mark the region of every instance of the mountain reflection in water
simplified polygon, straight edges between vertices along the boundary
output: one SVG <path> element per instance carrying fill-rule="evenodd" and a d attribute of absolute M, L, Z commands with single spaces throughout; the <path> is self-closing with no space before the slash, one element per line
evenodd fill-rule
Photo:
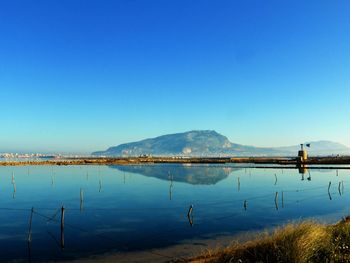
<path fill-rule="evenodd" d="M 144 176 L 157 178 L 163 180 L 171 180 L 177 182 L 182 182 L 195 185 L 214 185 L 220 181 L 226 179 L 232 172 L 236 171 L 241 170 L 241 168 L 225 167 L 214 167 L 211 165 L 194 165 L 190 164 L 174 165 L 170 164 L 168 165 L 144 165 L 122 166 L 110 166 L 110 168 L 117 169 L 120 171 L 134 173 L 144 175 Z"/>
<path fill-rule="evenodd" d="M 147 252 L 195 242 L 205 242 L 224 236 L 228 238 L 242 233 L 260 231 L 292 221 L 310 218 L 325 222 L 334 222 L 350 214 L 350 194 L 347 190 L 350 184 L 350 168 L 338 166 L 333 169 L 322 167 L 302 167 L 298 169 L 291 167 L 256 168 L 227 164 L 222 165 L 200 164 L 185 165 L 173 164 L 152 164 L 147 165 L 107 166 L 86 165 L 82 166 L 30 166 L 0 167 L 1 188 L 0 209 L 0 260 L 6 262 L 25 262 L 28 258 L 33 262 L 71 260 L 88 256 L 116 252 Z M 31 233 L 31 246 L 27 246 L 29 233 Z M 64 214 L 64 232 L 61 224 Z M 177 256 L 183 256 L 179 250 Z"/>

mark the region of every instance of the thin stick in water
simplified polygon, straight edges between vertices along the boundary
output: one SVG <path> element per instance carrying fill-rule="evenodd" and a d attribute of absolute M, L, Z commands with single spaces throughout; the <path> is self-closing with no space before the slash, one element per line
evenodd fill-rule
<path fill-rule="evenodd" d="M 27 240 L 29 244 L 32 240 L 32 221 L 34 210 L 34 208 L 32 207 L 29 221 L 29 225 L 28 236 Z"/>
<path fill-rule="evenodd" d="M 275 205 L 277 211 L 278 209 L 278 192 L 276 192 L 275 195 Z"/>
<path fill-rule="evenodd" d="M 65 211 L 64 206 L 62 206 L 61 209 L 61 249 L 63 250 L 65 245 L 64 244 L 64 227 Z"/>

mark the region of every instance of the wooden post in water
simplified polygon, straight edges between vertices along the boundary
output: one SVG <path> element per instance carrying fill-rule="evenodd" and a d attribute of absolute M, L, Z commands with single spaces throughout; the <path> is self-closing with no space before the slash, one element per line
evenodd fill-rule
<path fill-rule="evenodd" d="M 173 181 L 173 175 L 172 173 L 171 175 L 169 171 L 169 177 L 170 182 L 169 195 L 170 200 L 172 200 L 172 195 Z"/>
<path fill-rule="evenodd" d="M 247 200 L 245 200 L 244 203 L 244 209 L 246 212 L 247 208 Z"/>
<path fill-rule="evenodd" d="M 13 186 L 13 199 L 17 198 L 16 197 L 16 184 L 14 181 Z"/>
<path fill-rule="evenodd" d="M 171 180 L 169 188 L 169 199 L 171 202 L 172 198 L 172 190 L 173 184 Z"/>
<path fill-rule="evenodd" d="M 13 186 L 13 199 L 15 199 L 16 195 L 16 186 L 14 172 L 12 172 L 12 177 L 11 182 Z"/>
<path fill-rule="evenodd" d="M 190 205 L 188 212 L 188 214 L 186 215 L 191 216 L 192 215 L 193 207 L 193 205 Z"/>
<path fill-rule="evenodd" d="M 328 195 L 330 200 L 332 200 L 332 198 L 330 192 L 331 182 L 330 180 L 328 187 Z"/>
<path fill-rule="evenodd" d="M 278 184 L 277 183 L 277 175 L 275 173 L 275 181 L 274 185 Z"/>
<path fill-rule="evenodd" d="M 84 196 L 84 192 L 82 188 L 80 190 L 80 212 L 82 212 L 83 208 Z"/>
<path fill-rule="evenodd" d="M 187 216 L 191 227 L 193 226 L 193 218 L 192 214 L 193 210 L 193 205 L 190 205 Z"/>
<path fill-rule="evenodd" d="M 63 205 L 61 208 L 61 249 L 63 250 L 65 246 L 64 243 L 64 222 L 65 210 Z"/>
<path fill-rule="evenodd" d="M 238 179 L 237 186 L 239 192 L 240 190 L 240 177 L 238 177 Z"/>
<path fill-rule="evenodd" d="M 275 205 L 277 211 L 278 209 L 278 192 L 276 192 L 275 197 Z"/>
<path fill-rule="evenodd" d="M 100 178 L 99 180 L 99 192 L 101 192 L 102 188 L 102 182 Z"/>
<path fill-rule="evenodd" d="M 29 227 L 27 240 L 28 254 L 28 262 L 32 262 L 31 250 L 32 234 L 32 221 L 34 210 L 34 209 L 32 206 L 31 213 L 29 221 Z"/>
<path fill-rule="evenodd" d="M 34 210 L 34 209 L 32 206 L 29 222 L 28 238 L 27 239 L 28 243 L 31 243 L 32 239 L 32 221 Z"/>
<path fill-rule="evenodd" d="M 341 196 L 342 195 L 341 190 L 341 182 L 339 182 L 338 189 L 339 195 Z"/>

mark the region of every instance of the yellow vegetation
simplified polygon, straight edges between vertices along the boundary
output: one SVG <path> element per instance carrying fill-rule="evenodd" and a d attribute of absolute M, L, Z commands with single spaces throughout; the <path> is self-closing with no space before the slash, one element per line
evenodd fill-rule
<path fill-rule="evenodd" d="M 324 225 L 311 221 L 295 224 L 289 224 L 283 227 L 275 229 L 272 233 L 266 233 L 261 234 L 254 240 L 241 244 L 236 243 L 224 248 L 205 252 L 202 256 L 187 261 L 192 263 L 215 262 L 239 262 L 243 263 L 256 262 L 268 262 L 272 263 L 277 262 L 296 262 L 300 263 L 313 262 L 350 262 L 350 219 L 349 217 L 334 225 Z"/>

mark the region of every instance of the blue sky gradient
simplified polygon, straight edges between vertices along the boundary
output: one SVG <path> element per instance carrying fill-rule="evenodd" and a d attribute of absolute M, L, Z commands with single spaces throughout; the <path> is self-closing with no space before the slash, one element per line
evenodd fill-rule
<path fill-rule="evenodd" d="M 105 1 L 77 0 L 27 1 L 12 0 L 0 2 L 0 108 L 1 114 L 0 151 L 87 152 L 104 149 L 117 144 L 165 134 L 197 129 L 213 129 L 227 136 L 232 142 L 260 146 L 276 146 L 296 144 L 310 140 L 328 139 L 350 146 L 350 103 L 350 1 L 338 1 L 176 1 L 151 0 Z"/>

